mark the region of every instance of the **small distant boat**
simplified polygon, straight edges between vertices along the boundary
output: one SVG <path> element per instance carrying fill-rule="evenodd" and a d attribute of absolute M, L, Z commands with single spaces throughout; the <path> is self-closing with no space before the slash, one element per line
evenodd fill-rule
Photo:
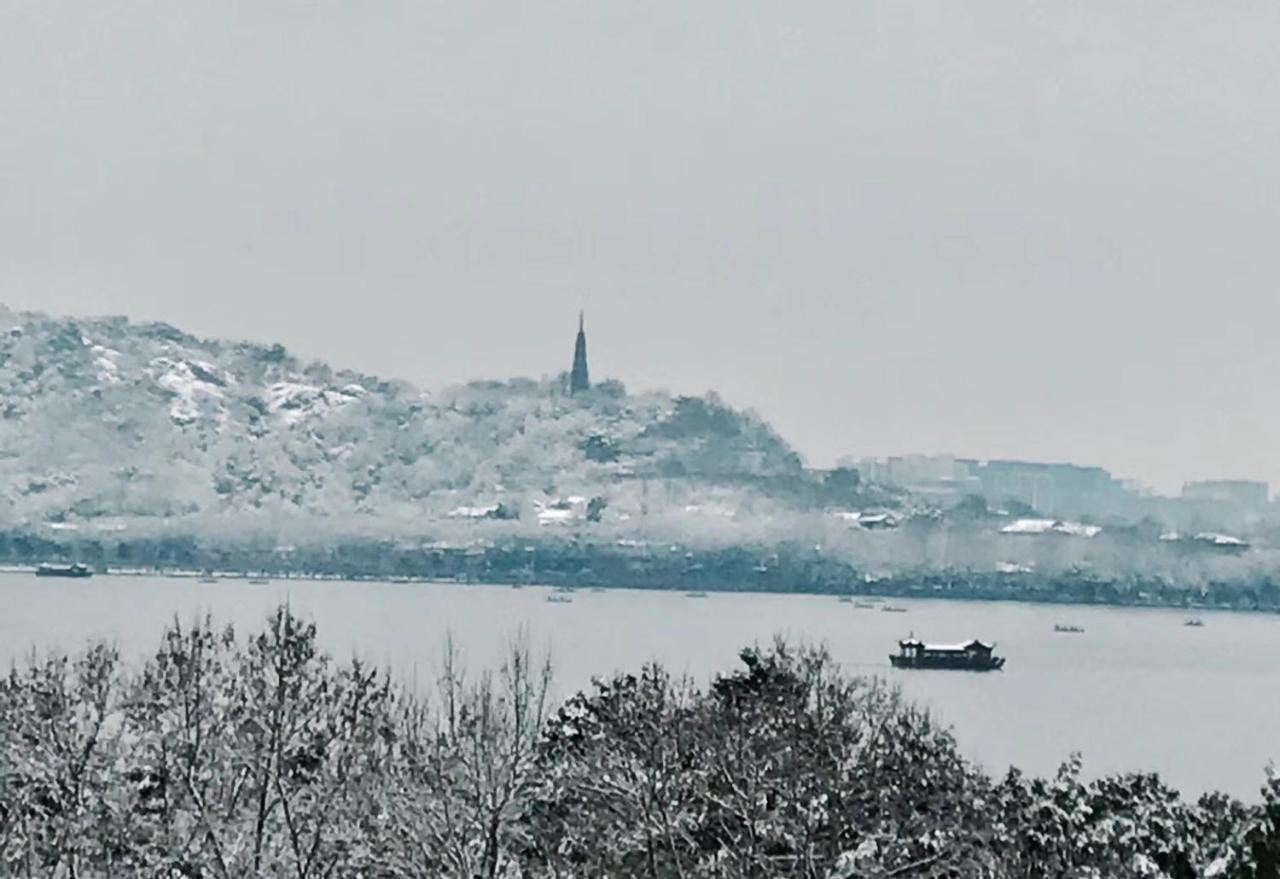
<path fill-rule="evenodd" d="M 1069 625 L 1055 624 L 1054 629 L 1054 633 L 1084 633 L 1085 630 L 1081 627 L 1073 625 Z"/>
<path fill-rule="evenodd" d="M 1198 618 L 1193 618 L 1185 621 L 1183 626 L 1190 627 L 1202 627 L 1205 625 L 1202 619 Z"/>
<path fill-rule="evenodd" d="M 572 603 L 573 599 L 572 598 L 562 594 L 552 594 L 547 596 L 545 600 L 550 603 Z"/>
<path fill-rule="evenodd" d="M 209 584 L 213 584 L 219 582 L 218 578 L 213 576 L 204 576 L 199 579 L 200 583 Z"/>
<path fill-rule="evenodd" d="M 575 587 L 569 586 L 561 586 L 556 588 L 556 592 L 561 593 L 573 593 L 576 591 Z"/>
<path fill-rule="evenodd" d="M 881 609 L 882 612 L 902 613 L 906 613 L 908 609 L 904 607 L 889 605 L 884 605 Z"/>
<path fill-rule="evenodd" d="M 605 587 L 593 587 L 591 590 L 592 592 L 599 593 L 607 591 Z"/>
<path fill-rule="evenodd" d="M 1005 659 L 992 654 L 994 645 L 975 639 L 965 643 L 952 645 L 927 644 L 914 638 L 899 641 L 899 653 L 890 657 L 891 665 L 896 668 L 983 671 L 999 670 L 1004 666 Z"/>
<path fill-rule="evenodd" d="M 78 563 L 71 564 L 40 564 L 35 571 L 35 575 L 41 577 L 86 578 L 91 577 L 93 573 L 86 565 Z"/>
<path fill-rule="evenodd" d="M 877 608 L 877 605 L 873 603 L 864 601 L 854 602 L 854 607 L 858 609 L 869 609 L 873 610 Z"/>
<path fill-rule="evenodd" d="M 853 600 L 851 596 L 841 596 L 837 599 L 842 603 L 851 603 Z"/>
<path fill-rule="evenodd" d="M 708 597 L 706 592 L 702 591 L 685 592 L 685 596 L 689 598 L 704 598 Z"/>
<path fill-rule="evenodd" d="M 520 589 L 524 588 L 524 585 L 520 583 L 515 583 L 511 584 L 511 589 Z"/>
<path fill-rule="evenodd" d="M 253 585 L 266 585 L 270 583 L 270 580 L 265 578 L 252 578 L 247 581 Z"/>

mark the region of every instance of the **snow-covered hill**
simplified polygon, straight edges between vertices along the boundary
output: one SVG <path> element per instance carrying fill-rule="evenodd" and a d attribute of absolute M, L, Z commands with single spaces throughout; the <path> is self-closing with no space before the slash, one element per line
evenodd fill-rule
<path fill-rule="evenodd" d="M 586 395 L 568 396 L 560 379 L 476 383 L 430 394 L 409 385 L 318 364 L 302 364 L 280 347 L 197 338 L 165 324 L 130 322 L 124 318 L 66 319 L 0 309 L 0 526 L 277 511 L 292 515 L 429 518 L 498 503 L 516 511 L 572 495 L 645 497 L 650 479 L 698 484 L 707 490 L 801 477 L 800 460 L 762 420 L 708 398 L 675 398 L 663 393 L 628 395 L 618 383 L 605 383 Z"/>

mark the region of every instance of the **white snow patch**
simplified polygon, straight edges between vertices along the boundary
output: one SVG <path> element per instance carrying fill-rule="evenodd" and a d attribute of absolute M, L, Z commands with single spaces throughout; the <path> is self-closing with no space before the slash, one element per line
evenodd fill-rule
<path fill-rule="evenodd" d="M 286 424 L 293 425 L 307 419 L 324 415 L 350 402 L 365 392 L 357 385 L 348 385 L 340 390 L 293 382 L 278 382 L 266 388 L 266 399 L 269 410 L 278 415 Z"/>
<path fill-rule="evenodd" d="M 1218 857 L 1206 867 L 1204 874 L 1205 879 L 1214 879 L 1227 875 L 1232 865 L 1233 857 L 1229 853 Z"/>
<path fill-rule="evenodd" d="M 212 402 L 216 407 L 219 421 L 225 420 L 226 414 L 223 404 L 224 393 L 221 387 L 214 383 L 200 378 L 189 363 L 162 357 L 150 361 L 148 370 L 158 385 L 176 395 L 170 407 L 170 418 L 177 423 L 185 425 L 198 419 L 203 403 Z"/>
<path fill-rule="evenodd" d="M 734 518 L 736 515 L 735 511 L 725 506 L 716 504 L 710 505 L 690 504 L 685 506 L 683 510 L 686 514 L 716 516 L 728 518 Z"/>
<path fill-rule="evenodd" d="M 355 448 L 353 444 L 349 443 L 342 444 L 330 447 L 325 450 L 325 455 L 331 459 L 344 461 L 350 458 L 353 453 Z"/>
<path fill-rule="evenodd" d="M 233 386 L 238 383 L 233 374 L 210 362 L 201 360 L 191 361 L 198 377 L 207 376 L 204 380 L 222 385 Z"/>
<path fill-rule="evenodd" d="M 118 384 L 122 382 L 119 365 L 117 359 L 120 355 L 119 351 L 97 344 L 90 344 L 90 350 L 95 356 L 95 365 L 97 369 L 97 376 L 100 381 L 106 384 Z"/>

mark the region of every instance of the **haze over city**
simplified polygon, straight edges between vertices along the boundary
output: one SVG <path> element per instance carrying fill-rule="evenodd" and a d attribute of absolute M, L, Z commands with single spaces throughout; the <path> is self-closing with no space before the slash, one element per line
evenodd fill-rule
<path fill-rule="evenodd" d="M 930 2 L 829 7 L 751 4 L 553 6 L 519 9 L 391 3 L 374 9 L 320 5 L 73 7 L 10 5 L 0 10 L 1 234 L 0 301 L 15 308 L 164 320 L 196 333 L 283 342 L 297 353 L 435 388 L 470 379 L 564 371 L 578 309 L 586 308 L 595 375 L 687 393 L 714 389 L 735 405 L 754 407 L 817 466 L 848 456 L 933 452 L 1096 464 L 1172 493 L 1188 479 L 1247 476 L 1280 484 L 1279 416 L 1267 378 L 1277 373 L 1277 186 L 1276 7 L 1118 6 L 1096 14 L 1083 5 Z"/>

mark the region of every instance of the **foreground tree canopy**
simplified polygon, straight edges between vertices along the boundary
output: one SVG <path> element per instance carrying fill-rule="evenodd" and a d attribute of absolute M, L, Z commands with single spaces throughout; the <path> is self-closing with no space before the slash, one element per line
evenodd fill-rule
<path fill-rule="evenodd" d="M 248 639 L 206 621 L 169 627 L 150 661 L 127 669 L 114 649 L 96 644 L 75 657 L 33 658 L 0 682 L 0 874 L 27 877 L 725 877 L 1274 877 L 1280 874 L 1280 778 L 1270 778 L 1254 806 L 1214 794 L 1188 803 L 1152 775 L 1122 775 L 1085 784 L 1074 759 L 1051 778 L 987 777 L 962 759 L 948 730 L 877 681 L 841 674 L 822 651 L 785 646 L 742 651 L 743 667 L 700 688 L 655 666 L 607 680 L 555 707 L 549 703 L 550 668 L 516 642 L 499 669 L 469 677 L 449 648 L 430 694 L 411 691 L 356 660 L 340 666 L 318 650 L 314 626 L 281 609 Z"/>

